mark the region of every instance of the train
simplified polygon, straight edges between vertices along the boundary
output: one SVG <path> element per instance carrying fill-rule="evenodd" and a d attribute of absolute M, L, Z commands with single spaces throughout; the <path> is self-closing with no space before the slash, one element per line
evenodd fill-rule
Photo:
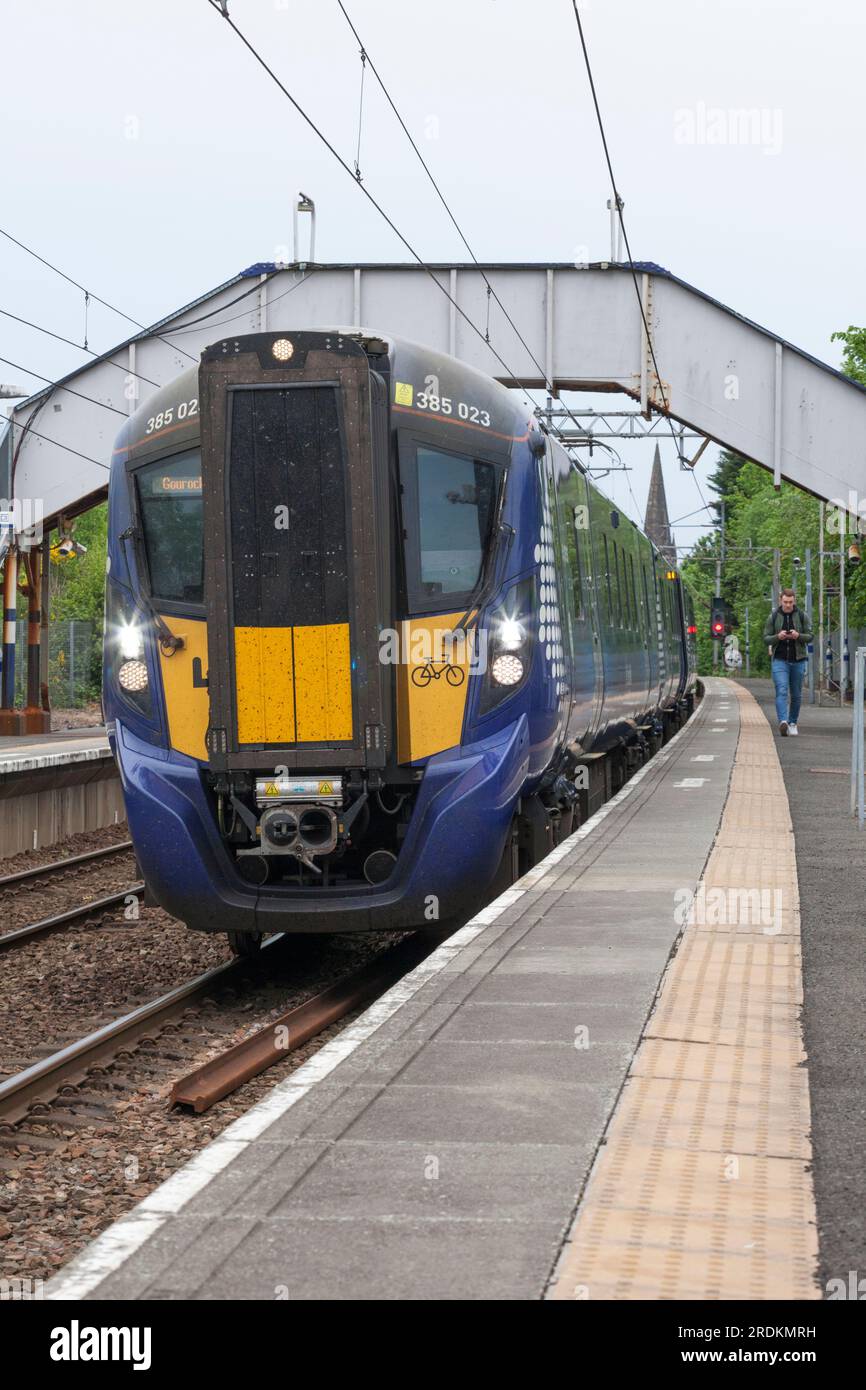
<path fill-rule="evenodd" d="M 110 470 L 103 703 L 137 860 L 151 900 L 195 930 L 226 933 L 236 954 L 254 954 L 270 934 L 410 929 L 450 922 L 509 885 L 577 827 L 684 723 L 698 698 L 692 606 L 677 567 L 604 495 L 521 395 L 463 362 L 402 338 L 358 330 L 260 332 L 221 340 L 129 416 L 115 444 Z"/>

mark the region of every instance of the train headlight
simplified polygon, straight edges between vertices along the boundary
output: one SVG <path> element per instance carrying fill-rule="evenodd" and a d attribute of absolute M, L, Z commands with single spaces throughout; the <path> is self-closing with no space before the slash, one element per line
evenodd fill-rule
<path fill-rule="evenodd" d="M 497 647 L 503 651 L 518 651 L 525 643 L 527 634 L 522 624 L 514 618 L 506 616 L 500 619 L 495 627 L 494 637 Z"/>
<path fill-rule="evenodd" d="M 119 584 L 109 575 L 106 590 L 103 690 L 110 718 L 114 717 L 112 702 L 120 701 L 125 715 L 132 710 L 149 722 L 153 719 L 153 692 L 150 684 L 147 654 L 148 634 L 148 618 L 126 587 Z"/>
<path fill-rule="evenodd" d="M 142 629 L 136 621 L 124 621 L 119 624 L 117 640 L 119 653 L 125 661 L 141 662 L 144 654 L 144 639 Z"/>
<path fill-rule="evenodd" d="M 531 664 L 535 637 L 536 590 L 534 577 L 530 577 L 515 584 L 504 596 L 501 602 L 489 616 L 487 624 L 486 672 L 479 703 L 479 714 L 486 714 L 526 684 Z"/>
<path fill-rule="evenodd" d="M 271 352 L 277 361 L 284 362 L 290 360 L 293 355 L 294 350 L 292 342 L 284 337 L 273 341 Z"/>
<path fill-rule="evenodd" d="M 491 668 L 492 679 L 498 686 L 514 686 L 520 683 L 524 674 L 524 665 L 519 656 L 508 654 L 502 654 L 494 658 Z"/>
<path fill-rule="evenodd" d="M 123 689 L 130 693 L 137 693 L 145 691 L 148 685 L 148 672 L 146 662 L 136 659 L 131 659 L 123 662 L 118 671 L 118 682 Z"/>

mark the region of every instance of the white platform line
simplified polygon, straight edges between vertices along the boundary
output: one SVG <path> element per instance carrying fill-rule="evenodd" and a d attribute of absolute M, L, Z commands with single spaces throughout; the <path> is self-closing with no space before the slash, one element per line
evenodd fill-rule
<path fill-rule="evenodd" d="M 351 1025 L 324 1046 L 176 1172 L 78 1254 L 44 1286 L 43 1298 L 55 1300 L 81 1300 L 126 1262 L 155 1233 L 251 1144 L 354 1052 L 507 909 L 518 901 L 581 841 L 591 834 L 649 773 L 670 760 L 679 737 L 694 730 L 694 716 L 679 732 L 581 827 L 383 995 Z"/>

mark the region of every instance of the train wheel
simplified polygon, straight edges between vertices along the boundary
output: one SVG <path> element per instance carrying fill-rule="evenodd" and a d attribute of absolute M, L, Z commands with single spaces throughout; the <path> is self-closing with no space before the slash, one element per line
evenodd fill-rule
<path fill-rule="evenodd" d="M 521 871 L 520 866 L 516 823 L 512 822 L 503 849 L 501 860 L 491 886 L 491 897 L 494 898 L 509 888 L 519 876 Z"/>
<path fill-rule="evenodd" d="M 262 933 L 252 933 L 229 931 L 227 935 L 229 944 L 234 955 L 240 958 L 253 960 L 259 957 L 262 944 Z"/>

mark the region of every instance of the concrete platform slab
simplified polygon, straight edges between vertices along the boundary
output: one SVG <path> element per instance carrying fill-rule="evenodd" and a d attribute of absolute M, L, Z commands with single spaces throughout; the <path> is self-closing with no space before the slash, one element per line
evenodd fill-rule
<path fill-rule="evenodd" d="M 582 829 L 337 1037 L 51 1282 L 47 1297 L 135 1298 L 523 1298 L 542 1297 L 680 934 L 676 893 L 694 891 L 706 864 L 725 805 L 739 726 L 739 707 L 711 683 L 707 696 L 686 728 Z M 711 723 L 721 694 L 729 699 L 722 726 Z M 687 1067 L 678 1085 L 700 1084 L 700 1073 Z M 169 1259 L 175 1225 L 179 1239 L 174 1262 Z"/>

